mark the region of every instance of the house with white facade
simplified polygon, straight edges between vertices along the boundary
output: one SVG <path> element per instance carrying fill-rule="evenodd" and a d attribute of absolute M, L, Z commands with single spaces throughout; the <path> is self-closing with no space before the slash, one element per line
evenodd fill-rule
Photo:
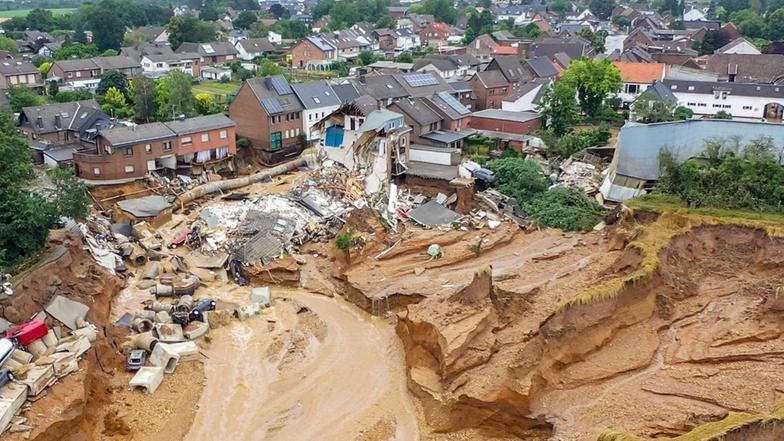
<path fill-rule="evenodd" d="M 303 126 L 303 131 L 307 141 L 319 140 L 322 135 L 316 124 L 327 116 L 331 114 L 341 106 L 341 102 L 338 96 L 326 80 L 322 80 L 303 83 L 299 83 L 291 84 L 291 87 L 303 105 L 304 109 L 302 116 Z"/>
<path fill-rule="evenodd" d="M 661 83 L 665 90 L 671 94 L 679 105 L 691 109 L 695 115 L 712 116 L 721 111 L 728 113 L 735 119 L 741 119 L 781 123 L 784 112 L 784 85 L 719 82 L 709 82 L 665 79 Z M 656 95 L 667 95 L 663 91 Z"/>
<path fill-rule="evenodd" d="M 239 40 L 235 43 L 235 47 L 237 50 L 239 59 L 248 61 L 261 56 L 265 53 L 271 52 L 275 50 L 275 48 L 269 40 L 265 38 L 254 38 L 250 39 Z"/>
<path fill-rule="evenodd" d="M 269 31 L 268 34 L 267 38 L 270 43 L 275 44 L 281 44 L 282 42 L 282 34 L 271 31 Z"/>
<path fill-rule="evenodd" d="M 715 54 L 750 54 L 757 55 L 762 54 L 758 47 L 744 37 L 740 37 L 714 51 Z"/>
<path fill-rule="evenodd" d="M 545 92 L 552 85 L 552 80 L 548 79 L 537 79 L 522 84 L 508 95 L 503 98 L 501 110 L 521 112 L 536 112 L 539 107 L 541 99 Z"/>
<path fill-rule="evenodd" d="M 622 107 L 629 108 L 632 103 L 656 81 L 661 81 L 667 76 L 670 66 L 666 64 L 658 63 L 650 63 L 619 61 L 612 62 L 620 71 L 623 84 L 623 88 L 616 96 L 622 100 Z"/>

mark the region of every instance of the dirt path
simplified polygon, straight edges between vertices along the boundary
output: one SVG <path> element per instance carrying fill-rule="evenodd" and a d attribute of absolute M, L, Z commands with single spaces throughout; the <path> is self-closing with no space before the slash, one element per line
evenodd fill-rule
<path fill-rule="evenodd" d="M 279 299 L 273 316 L 266 316 L 216 329 L 211 334 L 212 343 L 205 353 L 209 358 L 205 364 L 206 383 L 195 422 L 185 440 L 231 439 L 236 440 L 303 440 L 320 439 L 351 440 L 361 434 L 363 440 L 376 439 L 416 440 L 419 434 L 415 411 L 406 388 L 402 349 L 389 322 L 370 317 L 343 301 L 296 291 L 277 292 L 310 309 L 327 329 L 320 340 L 312 333 L 301 333 L 302 320 L 297 320 L 297 308 L 291 308 Z M 283 343 L 279 351 L 268 349 L 276 338 Z M 389 428 L 375 437 L 380 422 Z M 267 328 L 272 321 L 276 322 L 272 332 Z"/>

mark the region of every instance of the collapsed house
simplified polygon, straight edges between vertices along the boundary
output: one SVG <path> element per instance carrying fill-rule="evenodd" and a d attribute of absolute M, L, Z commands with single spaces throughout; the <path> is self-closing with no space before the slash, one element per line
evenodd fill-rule
<path fill-rule="evenodd" d="M 362 171 L 366 193 L 371 194 L 379 192 L 387 188 L 392 178 L 402 175 L 407 170 L 409 140 L 411 128 L 405 124 L 404 115 L 384 109 L 377 110 L 376 100 L 368 96 L 361 96 L 344 105 L 317 124 L 323 129 L 325 134 L 317 146 L 318 150 L 328 159 L 344 165 L 347 169 Z"/>

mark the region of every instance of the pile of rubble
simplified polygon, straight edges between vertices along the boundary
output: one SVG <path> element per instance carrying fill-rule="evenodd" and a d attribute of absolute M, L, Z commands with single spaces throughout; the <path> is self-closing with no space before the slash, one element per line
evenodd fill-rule
<path fill-rule="evenodd" d="M 56 294 L 47 307 L 28 322 L 7 330 L 0 340 L 0 435 L 8 429 L 12 432 L 30 432 L 34 428 L 26 424 L 26 419 L 16 416 L 44 394 L 48 388 L 64 377 L 78 370 L 78 361 L 91 347 L 97 337 L 97 328 L 84 320 L 90 309 L 85 305 Z"/>
<path fill-rule="evenodd" d="M 568 187 L 576 188 L 589 195 L 593 195 L 598 192 L 602 177 L 600 171 L 596 165 L 587 162 L 579 161 L 569 158 L 560 165 L 560 174 L 557 180 L 557 185 Z"/>

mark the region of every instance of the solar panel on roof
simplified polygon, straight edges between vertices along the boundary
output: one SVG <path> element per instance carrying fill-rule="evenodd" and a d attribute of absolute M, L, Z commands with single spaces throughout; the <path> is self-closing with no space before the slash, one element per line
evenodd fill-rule
<path fill-rule="evenodd" d="M 263 105 L 269 114 L 275 114 L 282 113 L 283 109 L 277 99 L 271 98 L 265 98 L 261 100 Z"/>
<path fill-rule="evenodd" d="M 448 105 L 455 111 L 461 115 L 465 115 L 470 113 L 470 110 L 466 108 L 466 107 L 450 94 L 446 92 L 438 92 L 437 95 Z"/>
<path fill-rule="evenodd" d="M 438 85 L 438 81 L 434 78 L 432 74 L 414 74 L 403 77 L 411 87 L 429 86 Z"/>
<path fill-rule="evenodd" d="M 288 82 L 286 81 L 284 77 L 274 77 L 270 80 L 273 87 L 279 95 L 284 95 L 294 93 L 290 86 Z"/>

